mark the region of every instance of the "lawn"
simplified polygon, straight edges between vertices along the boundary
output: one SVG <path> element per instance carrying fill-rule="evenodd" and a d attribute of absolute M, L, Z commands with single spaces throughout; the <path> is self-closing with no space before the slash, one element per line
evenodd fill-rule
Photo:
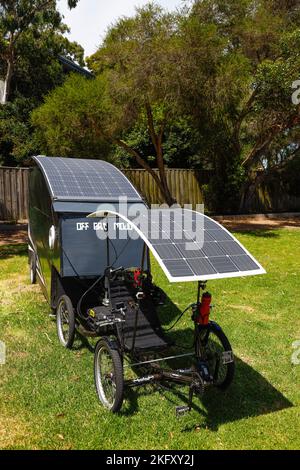
<path fill-rule="evenodd" d="M 0 448 L 15 449 L 203 449 L 294 449 L 300 447 L 300 365 L 291 365 L 292 342 L 300 339 L 300 229 L 280 229 L 276 230 L 238 233 L 238 238 L 257 258 L 267 270 L 267 275 L 214 281 L 208 284 L 215 306 L 212 317 L 221 324 L 232 344 L 236 358 L 236 373 L 234 382 L 228 392 L 209 391 L 191 412 L 180 418 L 175 418 L 175 406 L 184 404 L 188 394 L 187 390 L 162 391 L 149 386 L 128 392 L 121 413 L 114 416 L 105 411 L 97 401 L 93 380 L 93 353 L 78 341 L 73 351 L 64 350 L 57 342 L 55 323 L 48 317 L 49 309 L 38 287 L 29 285 L 27 273 L 27 253 L 25 245 L 0 247 L 0 340 L 5 341 L 7 349 L 7 362 L 0 367 Z M 177 308 L 182 309 L 195 298 L 195 284 L 169 284 L 160 269 L 154 265 L 155 280 L 167 292 L 170 302 L 161 312 L 165 328 L 174 321 Z M 191 317 L 187 313 L 172 333 L 174 338 L 186 345 L 191 342 Z"/>

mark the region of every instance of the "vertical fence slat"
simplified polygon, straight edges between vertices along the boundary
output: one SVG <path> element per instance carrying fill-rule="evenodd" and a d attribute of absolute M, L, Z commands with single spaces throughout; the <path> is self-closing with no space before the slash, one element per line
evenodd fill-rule
<path fill-rule="evenodd" d="M 5 216 L 7 220 L 12 220 L 12 216 L 11 211 L 12 213 L 11 202 L 11 195 L 10 178 L 10 174 L 9 169 L 5 169 L 4 173 L 5 177 L 4 179 L 5 185 L 5 198 L 6 212 L 6 216 Z"/>
<path fill-rule="evenodd" d="M 4 172 L 2 171 L 0 171 L 0 220 L 5 220 L 5 208 L 4 191 Z"/>
<path fill-rule="evenodd" d="M 12 219 L 14 220 L 18 220 L 19 212 L 18 200 L 17 183 L 18 170 L 14 170 L 13 172 L 11 169 L 10 174 L 11 189 L 12 207 Z"/>
<path fill-rule="evenodd" d="M 29 171 L 23 172 L 24 184 L 24 202 L 25 200 L 24 209 L 24 215 L 26 219 L 28 219 L 29 209 L 29 198 L 28 200 L 29 192 L 29 179 L 30 169 Z"/>
<path fill-rule="evenodd" d="M 201 196 L 197 182 L 197 176 L 195 172 L 194 172 L 192 176 L 192 186 L 191 184 L 192 192 L 192 199 L 191 203 L 193 204 L 193 208 L 196 209 L 196 205 L 203 202 L 202 200 L 202 196 Z"/>
<path fill-rule="evenodd" d="M 22 188 L 23 190 L 23 179 L 22 170 L 18 169 L 16 177 L 17 181 L 17 189 L 18 209 L 18 216 L 17 218 L 25 219 L 26 217 L 24 212 L 25 200 L 26 199 L 28 199 L 23 196 L 22 192 L 23 194 Z"/>

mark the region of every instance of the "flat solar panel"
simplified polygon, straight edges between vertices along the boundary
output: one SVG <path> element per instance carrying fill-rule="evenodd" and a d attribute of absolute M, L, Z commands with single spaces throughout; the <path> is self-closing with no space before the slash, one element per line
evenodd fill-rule
<path fill-rule="evenodd" d="M 52 157 L 39 156 L 34 158 L 41 169 L 46 179 L 51 195 L 54 200 L 65 201 L 117 201 L 120 196 L 127 197 L 129 202 L 137 201 L 141 201 L 141 197 L 134 187 L 121 171 L 109 163 L 104 161 L 98 160 Z"/>
<path fill-rule="evenodd" d="M 145 209 L 145 212 L 135 217 L 129 217 L 114 212 L 110 213 L 127 221 L 138 233 L 150 248 L 170 281 L 174 282 L 196 280 L 204 280 L 260 274 L 266 273 L 264 269 L 233 235 L 218 223 L 201 213 L 189 210 L 179 209 L 155 209 L 149 210 Z M 89 216 L 100 216 L 97 212 Z"/>

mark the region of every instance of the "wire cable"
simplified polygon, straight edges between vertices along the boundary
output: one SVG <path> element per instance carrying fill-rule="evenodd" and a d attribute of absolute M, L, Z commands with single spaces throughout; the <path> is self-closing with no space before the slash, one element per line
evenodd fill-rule
<path fill-rule="evenodd" d="M 82 302 L 85 297 L 90 291 L 94 289 L 98 282 L 99 283 L 104 277 L 104 275 L 101 275 L 83 294 L 79 300 L 76 307 L 77 313 L 80 317 L 86 319 L 86 318 L 83 314 L 82 316 L 81 307 Z"/>
<path fill-rule="evenodd" d="M 129 237 L 126 243 L 118 255 L 113 243 L 109 238 L 109 240 L 113 247 L 115 254 L 117 255 L 115 259 L 111 265 L 111 266 L 115 265 L 115 264 L 120 257 L 123 253 L 127 247 L 129 243 L 131 240 Z"/>
<path fill-rule="evenodd" d="M 179 321 L 182 317 L 185 312 L 194 305 L 192 304 L 194 303 L 190 304 L 186 307 L 186 309 L 182 311 L 176 320 L 173 324 L 172 326 L 167 329 L 162 328 L 164 332 L 167 332 L 174 328 L 175 326 Z"/>

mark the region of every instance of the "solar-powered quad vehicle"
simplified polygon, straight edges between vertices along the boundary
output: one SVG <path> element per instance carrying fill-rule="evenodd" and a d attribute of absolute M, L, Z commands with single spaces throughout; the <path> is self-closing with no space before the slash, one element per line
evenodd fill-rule
<path fill-rule="evenodd" d="M 177 407 L 178 414 L 188 411 L 192 405 L 193 394 L 202 395 L 206 388 L 213 386 L 223 390 L 230 386 L 234 373 L 234 357 L 230 343 L 219 325 L 210 319 L 211 295 L 206 290 L 207 280 L 261 274 L 266 272 L 247 250 L 222 226 L 202 213 L 180 208 L 149 208 L 135 188 L 119 170 L 107 162 L 96 160 L 39 156 L 34 158 L 36 164 L 30 175 L 29 220 L 29 261 L 31 282 L 38 280 L 55 316 L 59 341 L 66 348 L 72 348 L 76 332 L 82 335 L 100 337 L 95 347 L 94 372 L 96 389 L 100 402 L 113 413 L 121 409 L 125 387 L 135 387 L 151 383 L 163 386 L 173 382 L 189 386 L 188 406 Z M 150 258 L 150 250 L 170 282 L 197 282 L 197 294 L 188 307 L 177 317 L 177 321 L 187 311 L 191 311 L 191 324 L 193 328 L 192 345 L 189 350 L 173 342 L 163 329 L 159 318 L 158 307 L 165 299 L 165 294 L 152 280 Z M 183 367 L 169 366 L 177 359 L 185 362 Z M 125 380 L 125 371 L 132 369 L 135 375 Z"/>

